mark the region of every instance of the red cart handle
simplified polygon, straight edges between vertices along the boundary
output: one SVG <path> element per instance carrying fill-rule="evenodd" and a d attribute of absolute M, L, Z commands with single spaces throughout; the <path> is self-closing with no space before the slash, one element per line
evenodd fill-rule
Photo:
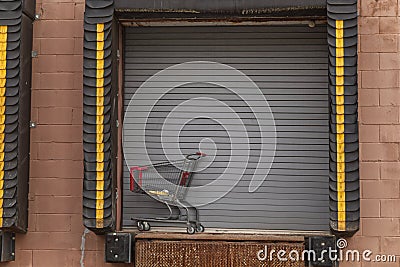
<path fill-rule="evenodd" d="M 191 160 L 197 160 L 201 158 L 201 157 L 205 157 L 206 155 L 205 153 L 199 152 L 195 152 L 197 153 L 187 155 L 186 158 L 186 159 Z"/>
<path fill-rule="evenodd" d="M 147 169 L 147 167 L 143 167 L 135 166 L 130 168 L 130 191 L 134 191 L 135 183 L 134 171 L 139 171 L 138 176 L 138 184 L 141 188 L 142 184 L 142 180 L 143 176 L 142 170 L 143 171 Z"/>

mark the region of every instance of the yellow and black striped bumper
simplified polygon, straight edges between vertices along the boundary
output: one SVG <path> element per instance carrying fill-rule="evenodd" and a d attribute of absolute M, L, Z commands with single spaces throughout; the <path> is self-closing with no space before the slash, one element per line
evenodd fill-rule
<path fill-rule="evenodd" d="M 357 80 L 357 0 L 346 1 L 328 0 L 327 8 L 328 14 L 329 72 L 330 114 L 330 218 L 330 224 L 332 231 L 339 235 L 347 235 L 355 233 L 359 227 L 360 212 L 359 195 L 359 154 L 357 108 L 357 93 L 358 89 Z"/>
<path fill-rule="evenodd" d="M 112 37 L 113 1 L 109 0 L 103 1 L 94 1 L 86 0 L 84 28 L 84 68 L 83 72 L 84 78 L 84 119 L 83 123 L 84 167 L 83 217 L 85 226 L 98 233 L 107 232 L 115 226 L 115 221 L 113 209 L 113 173 L 115 173 L 115 152 L 112 157 L 112 139 L 117 136 L 112 124 L 113 119 L 111 97 L 118 88 L 113 88 L 112 79 L 113 54 L 112 43 Z"/>

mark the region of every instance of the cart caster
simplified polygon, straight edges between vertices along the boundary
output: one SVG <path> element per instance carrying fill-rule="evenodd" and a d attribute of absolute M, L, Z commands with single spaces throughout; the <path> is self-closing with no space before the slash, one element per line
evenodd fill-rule
<path fill-rule="evenodd" d="M 199 224 L 196 226 L 196 232 L 201 233 L 205 231 L 205 229 L 203 225 Z"/>
<path fill-rule="evenodd" d="M 149 231 L 151 228 L 150 224 L 148 222 L 144 221 L 138 221 L 137 223 L 137 227 L 139 231 Z"/>
<path fill-rule="evenodd" d="M 150 231 L 151 227 L 149 223 L 145 221 L 146 222 L 143 222 L 144 227 L 144 231 Z"/>
<path fill-rule="evenodd" d="M 190 234 L 194 234 L 196 232 L 196 228 L 192 225 L 191 225 L 187 227 L 187 233 Z"/>

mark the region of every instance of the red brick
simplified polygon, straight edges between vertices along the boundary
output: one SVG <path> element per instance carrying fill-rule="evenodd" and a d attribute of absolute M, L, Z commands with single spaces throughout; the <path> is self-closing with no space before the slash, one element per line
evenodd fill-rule
<path fill-rule="evenodd" d="M 79 160 L 31 160 L 30 165 L 30 177 L 37 178 L 64 178 L 81 179 L 83 176 L 83 162 Z"/>
<path fill-rule="evenodd" d="M 76 72 L 78 73 L 74 73 L 74 88 L 81 90 L 82 90 L 83 86 L 83 76 L 81 72 Z M 82 102 L 82 101 L 83 100 L 79 101 Z"/>
<path fill-rule="evenodd" d="M 400 162 L 381 162 L 380 165 L 381 179 L 400 179 Z"/>
<path fill-rule="evenodd" d="M 37 231 L 42 232 L 67 232 L 71 230 L 71 217 L 70 215 L 58 214 L 38 214 L 37 217 Z"/>
<path fill-rule="evenodd" d="M 77 3 L 76 5 L 75 3 L 74 18 L 77 20 L 83 20 L 84 14 L 84 10 L 85 6 L 84 3 Z"/>
<path fill-rule="evenodd" d="M 400 32 L 400 28 L 399 19 L 396 17 L 380 17 L 379 20 L 379 32 L 382 33 L 398 33 Z"/>
<path fill-rule="evenodd" d="M 59 20 L 63 20 L 74 19 L 74 15 L 75 5 L 74 3 L 49 3 L 47 2 L 42 4 L 42 12 L 43 14 L 41 19 L 44 20 L 50 20 L 54 19 Z"/>
<path fill-rule="evenodd" d="M 360 17 L 359 20 L 359 33 L 362 34 L 378 34 L 379 32 L 379 18 L 377 17 Z"/>
<path fill-rule="evenodd" d="M 361 107 L 368 106 L 378 106 L 379 104 L 379 89 L 362 89 L 360 90 L 359 91 L 359 106 L 363 106 Z"/>
<path fill-rule="evenodd" d="M 359 139 L 361 143 L 374 143 L 379 142 L 379 126 L 377 125 L 360 125 L 359 130 Z"/>
<path fill-rule="evenodd" d="M 61 196 L 35 196 L 35 199 L 32 204 L 32 212 L 38 214 L 71 214 L 75 213 L 80 214 L 82 213 L 82 206 L 81 197 Z"/>
<path fill-rule="evenodd" d="M 83 38 L 74 38 L 74 54 L 77 55 L 82 55 L 83 53 Z"/>
<path fill-rule="evenodd" d="M 81 143 L 38 143 L 38 159 L 45 160 L 55 160 L 59 159 L 72 160 L 83 160 L 83 149 Z"/>
<path fill-rule="evenodd" d="M 377 254 L 376 252 L 369 257 L 370 261 L 363 261 L 362 263 L 362 267 L 375 267 L 379 266 L 386 267 L 399 267 L 398 260 L 397 258 L 397 262 L 383 262 L 385 263 L 379 262 L 375 262 L 375 257 L 376 257 L 378 253 Z M 386 255 L 388 254 L 384 254 L 384 252 L 383 250 L 380 254 L 381 255 Z"/>
<path fill-rule="evenodd" d="M 400 204 L 400 199 L 387 200 L 383 199 L 382 201 L 381 199 L 381 217 L 392 218 L 400 218 L 400 208 L 399 210 Z"/>
<path fill-rule="evenodd" d="M 380 52 L 380 45 L 378 39 L 378 35 L 374 34 L 370 34 L 372 35 L 361 35 L 360 38 L 360 46 L 361 52 L 371 52 Z"/>
<path fill-rule="evenodd" d="M 382 125 L 378 128 L 380 128 L 380 141 L 383 142 L 400 142 L 400 125 Z"/>
<path fill-rule="evenodd" d="M 400 90 L 398 89 L 386 89 L 384 90 L 380 90 L 380 105 L 385 106 L 391 105 L 395 105 L 400 106 Z"/>
<path fill-rule="evenodd" d="M 50 178 L 45 178 L 43 179 L 35 178 L 30 180 L 30 194 L 38 196 L 82 196 L 82 181 L 78 179 L 72 179 Z"/>
<path fill-rule="evenodd" d="M 383 70 L 379 71 L 363 71 L 362 74 L 362 87 L 365 88 L 395 88 L 398 86 L 399 78 L 399 72 L 394 70 Z"/>
<path fill-rule="evenodd" d="M 35 38 L 61 38 L 82 37 L 83 35 L 83 21 L 77 20 L 38 20 L 35 30 Z"/>
<path fill-rule="evenodd" d="M 74 89 L 73 77 L 74 77 L 73 73 L 55 73 L 54 71 L 56 70 L 54 69 L 44 69 L 43 71 L 47 72 L 50 71 L 54 73 L 41 73 L 39 77 L 38 76 L 37 88 L 34 89 L 50 89 L 54 91 L 56 91 L 56 89 Z M 42 102 L 46 101 L 47 97 L 46 95 L 42 95 L 43 99 L 42 98 Z M 33 99 L 33 101 L 35 101 L 38 99 Z M 36 102 L 33 102 L 35 106 Z M 55 64 L 54 66 L 51 67 L 55 67 Z"/>
<path fill-rule="evenodd" d="M 360 53 L 359 56 L 359 70 L 379 70 L 379 53 Z"/>
<path fill-rule="evenodd" d="M 75 108 L 73 109 L 72 120 L 72 124 L 75 125 L 82 125 L 83 117 L 83 109 L 81 108 Z"/>
<path fill-rule="evenodd" d="M 368 236 L 396 236 L 400 234 L 399 229 L 400 231 L 400 226 L 399 219 L 387 218 L 363 218 L 362 221 L 362 231 L 363 235 Z"/>
<path fill-rule="evenodd" d="M 84 228 L 82 219 L 82 215 L 80 214 L 72 214 L 71 217 L 71 231 L 74 232 L 83 232 Z"/>
<path fill-rule="evenodd" d="M 36 215 L 36 214 L 29 213 L 28 216 L 28 231 L 36 231 L 37 220 Z"/>
<path fill-rule="evenodd" d="M 399 119 L 399 111 L 397 107 L 361 107 L 360 110 L 361 123 L 364 124 L 389 124 L 398 123 Z"/>
<path fill-rule="evenodd" d="M 56 55 L 41 55 L 37 58 L 33 58 L 33 60 L 32 60 L 34 65 L 37 66 L 37 72 L 42 73 L 55 72 L 53 71 L 57 70 L 57 66 Z"/>
<path fill-rule="evenodd" d="M 74 54 L 74 46 L 75 40 L 72 38 L 44 38 L 46 39 L 41 39 L 41 47 L 40 54 L 60 55 L 61 54 Z"/>
<path fill-rule="evenodd" d="M 379 163 L 375 162 L 360 162 L 360 179 L 367 180 L 379 180 L 380 176 L 380 167 Z"/>
<path fill-rule="evenodd" d="M 379 68 L 382 70 L 395 70 L 400 68 L 400 55 L 396 53 L 381 53 L 380 55 L 379 64 Z"/>
<path fill-rule="evenodd" d="M 45 124 L 43 125 L 50 124 L 52 125 L 57 124 L 72 124 L 72 108 L 64 107 L 60 108 L 56 107 L 53 107 L 49 108 L 39 108 L 38 110 L 39 114 L 38 121 L 39 124 Z"/>
<path fill-rule="evenodd" d="M 81 72 L 83 67 L 83 57 L 80 55 L 57 55 L 56 58 L 57 69 L 55 70 L 62 72 Z"/>
<path fill-rule="evenodd" d="M 395 34 L 373 34 L 369 35 L 362 35 L 360 36 L 360 40 L 361 52 L 396 52 L 397 50 L 398 40 L 398 36 Z"/>
<path fill-rule="evenodd" d="M 361 181 L 362 193 L 362 198 L 373 199 L 388 199 L 399 198 L 400 194 L 400 190 L 399 181 L 389 180 L 374 181 L 364 180 L 365 181 Z"/>
<path fill-rule="evenodd" d="M 69 251 L 55 250 L 35 250 L 33 253 L 33 260 L 34 266 L 47 267 L 54 267 L 52 266 L 63 267 L 80 266 L 80 250 Z M 87 261 L 85 265 L 89 267 L 92 266 L 97 266 L 95 265 L 90 265 L 86 264 L 90 261 Z"/>
<path fill-rule="evenodd" d="M 40 89 L 40 75 L 42 74 L 37 73 L 33 73 L 32 76 L 32 91 L 34 91 L 34 89 Z"/>
<path fill-rule="evenodd" d="M 398 41 L 398 36 L 395 34 L 380 34 L 379 37 L 380 52 L 395 52 L 397 51 Z"/>
<path fill-rule="evenodd" d="M 351 238 L 347 240 L 348 242 L 348 247 L 346 248 L 353 249 L 357 249 L 361 251 L 367 250 L 367 249 L 375 252 L 379 252 L 380 250 L 380 238 L 378 237 L 371 237 L 357 236 Z"/>
<path fill-rule="evenodd" d="M 340 267 L 361 267 L 362 265 L 361 261 L 359 262 L 347 261 L 344 261 L 340 262 Z"/>
<path fill-rule="evenodd" d="M 41 125 L 41 124 L 31 131 L 31 137 L 34 142 L 58 142 L 75 143 L 82 142 L 82 126 L 62 125 L 57 125 L 53 124 L 47 125 Z"/>
<path fill-rule="evenodd" d="M 395 255 L 399 256 L 400 254 L 400 237 L 383 237 L 382 240 L 382 252 L 386 254 L 387 255 L 392 254 L 390 255 Z"/>
<path fill-rule="evenodd" d="M 370 143 L 365 143 L 360 145 L 360 157 L 362 160 L 373 161 L 395 161 L 399 159 L 399 153 L 398 144 L 384 144 L 380 143 L 376 144 Z"/>
<path fill-rule="evenodd" d="M 38 146 L 38 144 L 31 141 L 30 146 L 30 160 L 33 160 L 38 159 L 39 144 Z"/>
<path fill-rule="evenodd" d="M 78 90 L 32 90 L 32 105 L 36 107 L 69 107 L 73 108 L 78 107 L 82 108 L 82 91 Z M 65 73 L 60 73 L 58 74 L 43 74 L 42 73 L 43 77 L 48 76 L 54 77 L 54 81 L 55 80 L 59 79 L 59 83 L 64 83 L 63 79 L 67 80 L 71 83 L 68 88 L 73 88 L 73 79 L 74 75 Z"/>
<path fill-rule="evenodd" d="M 31 107 L 31 121 L 36 122 L 38 121 L 38 109 L 34 107 Z"/>
<path fill-rule="evenodd" d="M 78 250 L 81 243 L 81 233 L 59 232 L 29 232 L 25 235 L 20 237 L 18 240 L 22 243 L 21 246 L 22 249 L 45 250 L 69 250 L 73 249 Z"/>
<path fill-rule="evenodd" d="M 1 266 L 8 267 L 35 267 L 37 266 L 33 265 L 33 252 L 30 250 L 20 250 L 18 244 L 18 242 L 16 242 L 17 251 L 16 252 L 15 257 L 15 261 L 11 262 L 5 262 L 1 263 Z M 18 240 L 19 238 L 19 234 L 16 239 Z"/>
<path fill-rule="evenodd" d="M 364 16 L 396 16 L 397 14 L 397 0 L 362 0 L 361 3 L 361 15 Z"/>
<path fill-rule="evenodd" d="M 40 53 L 40 39 L 36 38 L 34 38 L 32 44 L 32 50 L 37 52 Z M 34 27 L 35 30 L 35 23 L 33 27 Z"/>
<path fill-rule="evenodd" d="M 380 200 L 376 199 L 361 199 L 360 201 L 361 207 L 360 211 L 361 213 L 361 217 L 364 218 L 379 218 L 380 216 Z"/>

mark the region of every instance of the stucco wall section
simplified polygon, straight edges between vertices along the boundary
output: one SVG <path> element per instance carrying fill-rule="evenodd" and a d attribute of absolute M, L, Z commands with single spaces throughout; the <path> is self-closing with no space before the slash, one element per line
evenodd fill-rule
<path fill-rule="evenodd" d="M 34 50 L 38 51 L 38 57 L 33 59 L 32 120 L 39 124 L 32 132 L 30 184 L 29 231 L 26 235 L 17 235 L 17 254 L 15 262 L 0 264 L 0 266 L 41 267 L 63 267 L 80 266 L 82 226 L 82 177 L 83 173 L 82 156 L 82 76 L 83 0 L 37 0 L 37 13 L 41 14 L 41 18 L 34 24 Z M 398 0 L 360 0 L 360 8 L 359 85 L 361 161 L 361 213 L 362 217 L 361 229 L 357 235 L 349 240 L 349 248 L 370 249 L 377 253 L 396 254 L 400 256 L 400 92 L 399 84 L 400 65 L 400 9 Z M 86 267 L 114 266 L 104 263 L 104 239 L 89 232 L 86 241 L 86 249 L 84 261 Z M 400 258 L 396 264 L 359 263 L 343 264 L 340 266 L 400 266 Z"/>
<path fill-rule="evenodd" d="M 4 263 L 0 266 L 41 267 L 69 267 L 80 266 L 81 250 L 81 239 L 84 229 L 82 223 L 82 187 L 83 165 L 82 140 L 82 100 L 83 22 L 84 0 L 37 0 L 36 12 L 41 16 L 34 24 L 34 50 L 38 52 L 38 57 L 33 59 L 32 120 L 37 122 L 37 127 L 31 130 L 31 157 L 29 207 L 29 226 L 28 233 L 24 235 L 17 235 L 16 248 L 16 261 L 11 263 Z M 86 235 L 86 242 L 84 263 L 86 267 L 114 266 L 104 263 L 104 242 L 102 237 L 96 237 L 92 232 Z"/>

